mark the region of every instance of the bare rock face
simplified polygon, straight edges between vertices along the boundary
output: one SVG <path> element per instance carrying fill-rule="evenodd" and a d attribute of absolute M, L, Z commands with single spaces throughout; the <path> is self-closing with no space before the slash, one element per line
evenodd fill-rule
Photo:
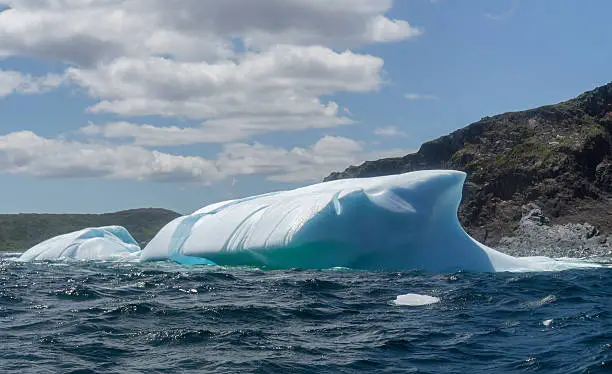
<path fill-rule="evenodd" d="M 608 160 L 604 160 L 597 165 L 595 172 L 596 184 L 602 189 L 607 192 L 612 192 L 612 161 Z"/>
<path fill-rule="evenodd" d="M 509 238 L 524 227 L 526 217 L 522 207 L 534 202 L 549 221 L 538 228 L 558 228 L 565 237 L 585 236 L 592 227 L 601 232 L 597 240 L 612 234 L 612 82 L 565 102 L 520 112 L 513 112 L 485 118 L 450 134 L 423 144 L 418 152 L 401 157 L 366 162 L 359 166 L 352 166 L 341 172 L 332 173 L 326 180 L 366 177 L 429 169 L 452 169 L 464 171 L 468 174 L 462 203 L 459 209 L 459 218 L 466 231 L 476 239 L 496 248 L 504 237 Z"/>
<path fill-rule="evenodd" d="M 506 236 L 502 237 L 497 247 L 501 251 L 514 256 L 529 256 L 542 255 L 552 257 L 570 257 L 574 258 L 597 257 L 603 257 L 612 255 L 612 236 L 609 237 L 600 233 L 598 229 L 589 223 L 572 223 L 559 225 L 551 224 L 551 220 L 544 215 L 540 207 L 534 204 L 529 204 L 523 207 L 524 214 L 520 221 L 519 226 L 512 236 Z"/>

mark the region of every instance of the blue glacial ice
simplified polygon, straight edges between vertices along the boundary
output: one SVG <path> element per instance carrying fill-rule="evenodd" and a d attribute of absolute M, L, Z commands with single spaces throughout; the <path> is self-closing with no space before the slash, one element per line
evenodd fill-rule
<path fill-rule="evenodd" d="M 58 236 L 43 242 L 33 247 L 21 255 L 18 260 L 23 261 L 56 260 L 60 259 L 79 260 L 111 260 L 133 258 L 138 258 L 141 250 L 137 243 L 126 229 L 120 226 L 106 226 L 108 227 L 89 228 Z"/>
<path fill-rule="evenodd" d="M 389 176 L 331 181 L 296 189 L 218 203 L 207 206 L 190 215 L 177 218 L 164 227 L 142 252 L 141 260 L 172 260 L 182 263 L 215 263 L 221 265 L 246 265 L 285 268 L 297 267 L 315 269 L 342 267 L 357 269 L 421 269 L 437 272 L 461 270 L 482 271 L 508 271 L 557 270 L 575 266 L 543 257 L 515 258 L 496 251 L 474 240 L 461 227 L 457 215 L 466 174 L 462 172 L 445 170 L 414 172 Z"/>
<path fill-rule="evenodd" d="M 546 271 L 594 265 L 574 261 L 564 262 L 544 257 L 515 258 L 494 250 L 474 240 L 461 227 L 457 215 L 466 174 L 458 171 L 433 170 L 378 177 L 330 181 L 288 191 L 277 192 L 209 205 L 189 215 L 180 217 L 166 224 L 141 252 L 126 230 L 121 227 L 89 229 L 55 238 L 38 245 L 24 254 L 22 260 L 67 258 L 74 259 L 99 259 L 139 257 L 140 261 L 170 260 L 183 264 L 212 264 L 232 266 L 254 266 L 272 268 L 297 268 L 320 269 L 343 267 L 355 269 L 394 270 L 421 269 L 434 272 L 449 272 L 458 270 L 481 271 Z"/>
<path fill-rule="evenodd" d="M 296 189 L 209 205 L 188 216 L 178 218 L 163 228 L 144 250 L 142 260 L 172 259 L 179 262 L 183 259 L 203 258 L 220 265 L 248 265 L 281 268 L 299 267 L 316 269 L 338 267 L 365 269 L 396 269 L 419 268 L 435 271 L 449 271 L 460 269 L 492 271 L 494 267 L 491 257 L 497 255 L 499 262 L 504 260 L 504 255 L 487 253 L 488 249 L 476 242 L 465 233 L 459 224 L 457 215 L 465 174 L 454 171 L 422 171 L 397 175 L 360 179 L 350 179 L 327 182 Z"/>

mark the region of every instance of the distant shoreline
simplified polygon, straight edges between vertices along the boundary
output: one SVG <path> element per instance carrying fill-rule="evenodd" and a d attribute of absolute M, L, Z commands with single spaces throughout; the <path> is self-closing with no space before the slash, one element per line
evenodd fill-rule
<path fill-rule="evenodd" d="M 152 239 L 163 226 L 181 214 L 170 210 L 158 208 L 143 208 L 141 209 L 133 209 L 110 213 L 94 214 L 32 213 L 0 214 L 0 251 L 7 252 L 22 252 L 43 241 L 59 235 L 89 227 L 116 225 L 124 226 L 139 243 L 145 243 Z"/>

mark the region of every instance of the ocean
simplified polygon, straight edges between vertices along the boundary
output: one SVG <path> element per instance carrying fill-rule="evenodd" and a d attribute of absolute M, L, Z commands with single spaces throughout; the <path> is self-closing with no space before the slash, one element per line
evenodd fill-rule
<path fill-rule="evenodd" d="M 355 373 L 509 373 L 530 372 L 555 373 L 589 373 L 612 372 L 612 272 L 608 269 L 584 269 L 539 273 L 483 273 L 371 272 L 336 269 L 319 271 L 183 266 L 168 262 L 146 263 L 94 262 L 14 262 L 15 254 L 1 253 L 0 258 L 0 373 Z M 418 306 L 405 306 L 394 303 L 397 296 L 410 293 L 437 297 L 440 302 Z"/>

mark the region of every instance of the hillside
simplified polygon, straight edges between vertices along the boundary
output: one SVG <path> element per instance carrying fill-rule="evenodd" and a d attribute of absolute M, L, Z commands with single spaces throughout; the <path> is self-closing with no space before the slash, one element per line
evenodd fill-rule
<path fill-rule="evenodd" d="M 23 251 L 40 242 L 55 236 L 88 227 L 94 227 L 112 225 L 120 225 L 126 227 L 136 240 L 140 243 L 148 241 L 167 223 L 180 215 L 175 212 L 163 209 L 137 209 L 103 214 L 0 214 L 0 250 L 7 251 Z"/>
<path fill-rule="evenodd" d="M 359 166 L 352 166 L 342 172 L 332 173 L 326 180 L 384 175 L 427 169 L 453 169 L 468 172 L 468 177 L 459 214 L 460 221 L 469 233 L 477 239 L 491 245 L 498 244 L 503 236 L 510 236 L 516 233 L 527 206 L 538 205 L 547 223 L 558 225 L 589 222 L 596 228 L 587 236 L 600 236 L 605 242 L 605 234 L 612 234 L 612 82 L 565 102 L 524 111 L 508 113 L 484 118 L 450 134 L 423 144 L 418 152 L 401 157 L 366 162 Z"/>

